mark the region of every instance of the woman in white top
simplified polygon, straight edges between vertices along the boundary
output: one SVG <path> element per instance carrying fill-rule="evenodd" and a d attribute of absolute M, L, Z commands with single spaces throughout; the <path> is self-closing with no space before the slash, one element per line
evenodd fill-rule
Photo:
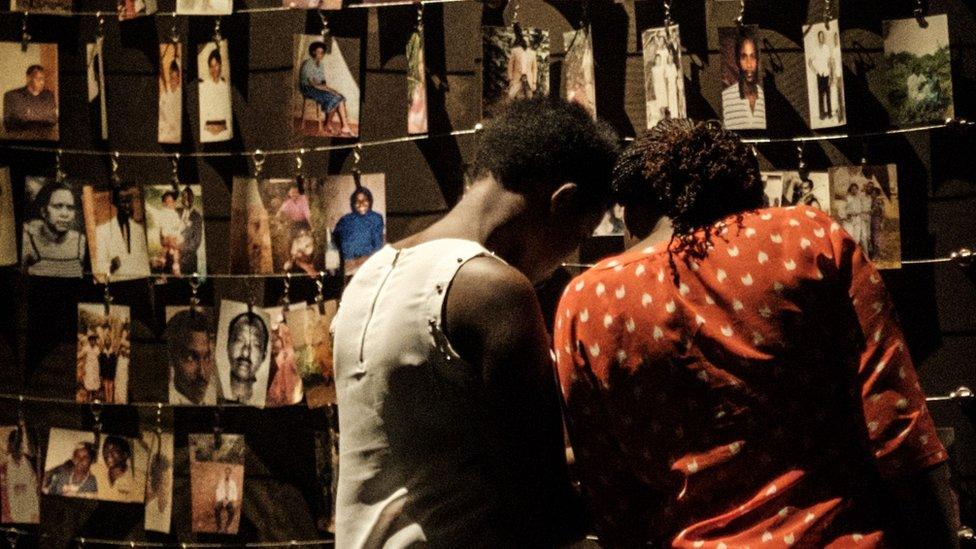
<path fill-rule="evenodd" d="M 181 73 L 179 64 L 174 58 L 170 63 L 168 69 L 168 79 L 162 74 L 160 75 L 158 143 L 181 143 L 181 124 L 182 106 Z"/>
<path fill-rule="evenodd" d="M 232 124 L 231 93 L 228 82 L 222 75 L 222 59 L 219 49 L 215 48 L 210 53 L 208 57 L 208 76 L 201 81 L 199 87 L 200 117 L 200 142 L 216 142 L 229 140 L 233 137 Z"/>
<path fill-rule="evenodd" d="M 88 394 L 88 401 L 94 401 L 97 397 L 97 392 L 101 385 L 98 358 L 100 351 L 100 347 L 98 344 L 98 338 L 94 333 L 87 336 L 87 344 L 83 347 L 84 357 L 83 385 Z"/>

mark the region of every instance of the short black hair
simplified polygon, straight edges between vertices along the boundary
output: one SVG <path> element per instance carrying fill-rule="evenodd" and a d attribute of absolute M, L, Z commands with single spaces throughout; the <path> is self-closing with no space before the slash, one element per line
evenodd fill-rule
<path fill-rule="evenodd" d="M 507 189 L 522 194 L 530 194 L 543 190 L 551 192 L 563 183 L 573 182 L 578 185 L 582 199 L 602 209 L 606 206 L 609 195 L 609 177 L 619 149 L 617 135 L 607 124 L 595 121 L 582 106 L 557 98 L 520 99 L 511 102 L 493 119 L 488 122 L 480 136 L 480 142 L 472 167 L 472 174 L 476 179 L 491 174 Z"/>
<path fill-rule="evenodd" d="M 71 194 L 77 212 L 79 209 L 78 198 L 72 188 L 65 183 L 54 180 L 50 180 L 42 186 L 32 202 L 28 218 L 34 218 L 43 219 L 44 213 L 44 209 L 48 206 L 52 196 L 55 192 L 62 190 Z"/>
<path fill-rule="evenodd" d="M 201 332 L 211 334 L 213 329 L 212 317 L 207 309 L 192 310 L 188 309 L 177 312 L 167 323 L 165 330 L 165 334 L 170 363 L 176 365 L 190 333 Z"/>
<path fill-rule="evenodd" d="M 114 435 L 111 435 L 106 437 L 102 447 L 103 453 L 106 447 L 111 444 L 116 446 L 125 456 L 126 461 L 127 460 L 132 457 L 132 453 L 131 446 L 128 440 L 123 437 Z"/>
<path fill-rule="evenodd" d="M 228 325 L 228 337 L 233 336 L 240 326 L 244 324 L 259 327 L 262 340 L 261 348 L 266 347 L 269 337 L 268 329 L 264 320 L 258 315 L 252 312 L 244 312 L 234 317 Z"/>
<path fill-rule="evenodd" d="M 178 192 L 174 190 L 168 190 L 162 194 L 160 200 L 163 201 L 168 197 L 172 198 L 174 201 L 178 200 Z"/>
<path fill-rule="evenodd" d="M 217 62 L 222 64 L 222 58 L 220 52 L 219 47 L 215 47 L 208 56 L 207 64 L 209 65 L 212 60 L 216 60 Z"/>
<path fill-rule="evenodd" d="M 350 196 L 350 208 L 355 212 L 356 200 L 357 195 L 363 195 L 369 202 L 371 209 L 374 203 L 373 195 L 370 190 L 366 187 L 361 186 L 356 188 Z"/>
<path fill-rule="evenodd" d="M 717 121 L 699 122 L 686 119 L 665 119 L 636 139 L 624 152 L 614 170 L 613 185 L 615 199 L 626 207 L 639 203 L 655 214 L 670 218 L 676 236 L 684 236 L 730 215 L 761 207 L 764 203 L 764 191 L 757 158 L 751 148 L 734 133 L 723 129 Z"/>
<path fill-rule="evenodd" d="M 310 57 L 314 57 L 314 51 L 319 48 L 323 49 L 324 52 L 328 52 L 328 49 L 326 45 L 323 41 L 316 41 L 311 43 L 308 47 L 308 53 Z"/>
<path fill-rule="evenodd" d="M 75 448 L 84 450 L 88 455 L 91 462 L 95 461 L 97 457 L 97 451 L 94 443 L 90 442 L 82 442 Z"/>
<path fill-rule="evenodd" d="M 25 73 L 28 76 L 32 75 L 35 72 L 39 71 L 44 72 L 45 70 L 43 66 L 38 64 L 31 64 L 27 69 Z"/>

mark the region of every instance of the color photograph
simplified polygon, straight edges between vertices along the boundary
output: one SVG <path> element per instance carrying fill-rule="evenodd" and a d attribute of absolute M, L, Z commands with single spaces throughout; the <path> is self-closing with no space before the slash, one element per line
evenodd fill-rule
<path fill-rule="evenodd" d="M 118 0 L 117 8 L 118 10 L 118 19 L 122 21 L 155 14 L 157 10 L 156 0 Z"/>
<path fill-rule="evenodd" d="M 104 71 L 103 46 L 104 38 L 98 36 L 94 42 L 86 44 L 86 61 L 88 85 L 88 101 L 98 120 L 101 139 L 108 139 L 108 127 L 106 101 Z"/>
<path fill-rule="evenodd" d="M 32 276 L 81 278 L 87 265 L 87 243 L 80 190 L 78 185 L 57 181 L 51 178 L 27 176 L 24 181 L 26 198 L 22 242 L 22 270 Z"/>
<path fill-rule="evenodd" d="M 297 404 L 301 402 L 303 395 L 303 389 L 302 380 L 299 374 L 294 335 L 291 325 L 287 321 L 283 307 L 264 308 L 271 321 L 271 349 L 272 357 L 268 388 L 265 407 L 279 407 Z M 308 308 L 305 302 L 289 304 L 289 311 L 301 311 Z"/>
<path fill-rule="evenodd" d="M 117 188 L 107 185 L 84 185 L 82 193 L 82 201 L 93 274 L 101 282 L 150 277 L 150 272 L 146 238 L 144 205 L 141 187 L 131 183 L 122 183 Z"/>
<path fill-rule="evenodd" d="M 665 27 L 646 29 L 642 35 L 644 70 L 644 84 L 646 103 L 647 129 L 653 128 L 659 121 L 668 118 L 687 118 L 679 25 L 673 25 L 666 29 Z"/>
<path fill-rule="evenodd" d="M 13 199 L 13 192 L 10 179 L 10 172 L 8 167 L 0 167 L 0 266 L 14 265 L 18 263 L 17 246 L 17 237 Z"/>
<path fill-rule="evenodd" d="M 797 171 L 785 171 L 781 172 L 783 188 L 781 206 L 805 205 L 817 208 L 830 214 L 831 203 L 830 198 L 830 184 L 828 172 L 809 172 L 804 175 Z"/>
<path fill-rule="evenodd" d="M 342 7 L 342 0 L 282 0 L 282 5 L 289 8 L 315 10 L 323 10 L 327 11 L 332 10 L 340 10 Z"/>
<path fill-rule="evenodd" d="M 326 218 L 326 226 L 331 228 L 331 240 L 337 245 L 345 276 L 351 276 L 366 259 L 385 245 L 385 220 L 386 214 L 385 175 L 381 173 L 361 174 L 358 188 L 354 175 L 329 176 L 323 180 L 321 197 L 325 206 Z"/>
<path fill-rule="evenodd" d="M 564 33 L 563 37 L 565 50 L 565 55 L 562 66 L 562 86 L 564 98 L 568 101 L 577 103 L 584 107 L 596 119 L 596 97 L 592 38 L 591 29 L 587 27 Z"/>
<path fill-rule="evenodd" d="M 483 47 L 483 103 L 484 117 L 489 118 L 510 99 L 549 96 L 549 72 L 550 40 L 549 31 L 516 25 L 509 27 L 483 27 L 482 43 Z"/>
<path fill-rule="evenodd" d="M 36 447 L 30 443 L 28 431 L 25 426 L 0 426 L 0 524 L 39 524 L 40 483 L 38 481 L 38 469 Z"/>
<path fill-rule="evenodd" d="M 236 534 L 239 528 L 243 494 L 245 453 L 246 449 L 243 435 L 220 434 L 218 446 L 214 433 L 189 434 L 189 458 L 191 493 L 191 528 L 194 533 L 209 533 Z"/>
<path fill-rule="evenodd" d="M 144 526 L 145 530 L 163 533 L 170 533 L 173 498 L 174 437 L 172 433 L 164 432 L 158 434 L 154 433 L 144 432 L 142 438 L 143 442 L 148 442 L 149 452 L 145 493 L 145 503 Z"/>
<path fill-rule="evenodd" d="M 143 503 L 145 498 L 147 451 L 143 441 L 112 434 L 102 434 L 97 442 L 93 432 L 52 428 L 49 434 L 46 465 L 42 489 L 42 494 L 126 503 Z"/>
<path fill-rule="evenodd" d="M 285 317 L 291 334 L 296 360 L 296 366 L 303 385 L 306 401 L 309 408 L 317 408 L 336 404 L 335 380 L 333 367 L 332 340 L 330 329 L 332 320 L 337 310 L 338 304 L 337 300 L 325 300 L 320 308 L 318 303 L 289 311 Z"/>
<path fill-rule="evenodd" d="M 176 0 L 176 13 L 180 15 L 228 15 L 232 13 L 233 0 Z"/>
<path fill-rule="evenodd" d="M 59 137 L 59 81 L 57 44 L 29 42 L 23 50 L 21 42 L 0 42 L 0 91 L 3 95 L 0 111 L 2 122 L 0 126 L 0 139 L 13 140 L 44 140 L 57 141 Z"/>
<path fill-rule="evenodd" d="M 882 165 L 866 165 L 835 167 L 830 169 L 831 208 L 832 216 L 847 231 L 879 269 L 901 268 L 900 218 L 898 196 L 897 169 L 895 164 Z"/>
<path fill-rule="evenodd" d="M 166 307 L 165 311 L 167 320 L 164 336 L 166 341 L 169 370 L 168 398 L 170 404 L 181 405 L 213 405 L 217 403 L 219 391 L 215 357 L 216 325 L 211 307 L 198 307 L 194 310 L 187 306 Z"/>
<path fill-rule="evenodd" d="M 228 141 L 233 138 L 233 126 L 232 95 L 230 85 L 230 59 L 227 39 L 218 42 L 211 41 L 198 46 L 197 65 L 199 100 L 199 127 L 201 143 Z"/>
<path fill-rule="evenodd" d="M 807 86 L 810 122 L 810 128 L 817 129 L 835 127 L 846 123 L 842 54 L 840 43 L 839 23 L 837 18 L 829 21 L 803 26 Z"/>
<path fill-rule="evenodd" d="M 182 140 L 182 118 L 183 104 L 182 93 L 183 89 L 182 82 L 183 53 L 182 44 L 178 42 L 167 41 L 159 45 L 160 61 L 158 78 L 159 82 L 158 113 L 158 127 L 157 138 L 159 143 L 172 144 L 179 144 Z"/>
<path fill-rule="evenodd" d="M 408 110 L 407 133 L 411 135 L 427 133 L 428 129 L 427 117 L 426 72 L 424 48 L 424 35 L 422 29 L 415 29 L 411 34 L 407 44 L 406 55 L 408 64 L 407 75 L 407 96 Z"/>
<path fill-rule="evenodd" d="M 360 90 L 357 78 L 359 63 L 357 41 L 345 40 L 341 42 L 333 38 L 323 39 L 322 35 L 294 35 L 294 63 L 289 86 L 292 90 L 291 124 L 298 135 L 320 137 L 358 137 L 360 116 Z"/>
<path fill-rule="evenodd" d="M 250 307 L 244 303 L 227 300 L 221 300 L 218 322 L 216 353 L 216 363 L 220 386 L 227 401 L 258 407 L 264 407 L 269 383 L 271 346 L 270 319 L 265 311 L 258 307 Z"/>
<path fill-rule="evenodd" d="M 743 25 L 734 27 L 718 27 L 722 61 L 722 112 L 725 128 L 732 130 L 755 129 L 766 129 L 765 103 L 760 52 L 759 29 L 757 25 Z"/>
<path fill-rule="evenodd" d="M 10 11 L 21 11 L 28 12 L 32 14 L 49 13 L 69 13 L 73 10 L 74 0 L 11 0 L 10 7 Z"/>
<path fill-rule="evenodd" d="M 144 190 L 147 224 L 147 242 L 151 271 L 155 274 L 165 274 L 177 276 L 206 275 L 206 265 L 202 186 L 197 184 L 145 185 Z"/>
<path fill-rule="evenodd" d="M 76 402 L 85 403 L 97 401 L 105 403 L 126 403 L 129 374 L 130 340 L 130 313 L 128 305 L 111 305 L 107 316 L 104 303 L 78 303 L 78 316 L 76 376 Z"/>
<path fill-rule="evenodd" d="M 942 15 L 925 16 L 925 27 L 921 26 L 915 18 L 882 21 L 882 34 L 884 41 L 884 58 L 869 76 L 876 95 L 889 112 L 892 124 L 900 125 L 941 122 L 954 116 L 952 75 L 947 15 Z"/>

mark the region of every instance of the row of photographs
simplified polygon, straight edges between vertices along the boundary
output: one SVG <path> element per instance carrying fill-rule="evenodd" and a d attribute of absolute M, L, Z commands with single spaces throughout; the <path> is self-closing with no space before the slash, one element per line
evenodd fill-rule
<path fill-rule="evenodd" d="M 124 183 L 118 186 L 85 184 L 40 177 L 26 177 L 21 262 L 24 272 L 32 276 L 80 277 L 89 271 L 102 282 L 148 277 L 152 275 L 205 276 L 207 271 L 202 188 L 196 184 L 137 185 Z M 352 273 L 385 242 L 385 185 L 383 173 L 295 179 L 235 179 L 232 192 L 231 245 L 231 271 L 238 274 L 300 273 L 315 276 L 324 271 Z M 0 168 L 0 266 L 18 263 L 12 190 L 7 168 Z"/>
<path fill-rule="evenodd" d="M 165 336 L 168 376 L 157 376 L 168 381 L 168 401 L 175 405 L 213 405 L 230 402 L 257 407 L 279 407 L 300 404 L 304 398 L 309 407 L 314 408 L 335 404 L 330 325 L 338 306 L 334 299 L 311 305 L 302 302 L 278 307 L 259 307 L 222 299 L 216 319 L 211 308 L 182 306 L 166 308 Z M 75 400 L 80 403 L 98 402 L 127 404 L 131 362 L 131 320 L 129 306 L 81 303 L 78 307 Z"/>
<path fill-rule="evenodd" d="M 854 239 L 879 269 L 901 268 L 900 220 L 897 177 L 897 168 L 895 164 L 832 167 L 827 171 L 770 171 L 761 173 L 765 188 L 765 207 L 785 207 L 800 205 L 815 207 L 831 215 Z M 607 212 L 595 231 L 593 236 L 621 236 L 625 234 L 624 209 L 619 204 Z"/>
<path fill-rule="evenodd" d="M 36 447 L 30 439 L 26 425 L 0 427 L 0 522 L 7 524 L 38 524 L 40 520 L 40 495 L 46 495 L 145 505 L 145 530 L 169 533 L 172 518 L 173 490 L 174 439 L 173 433 L 142 431 L 138 437 L 132 437 L 56 428 L 50 428 L 45 462 L 42 470 Z M 243 435 L 221 434 L 219 442 L 213 434 L 189 434 L 189 465 L 191 492 L 191 523 L 193 532 L 236 534 L 240 525 L 246 448 Z"/>
<path fill-rule="evenodd" d="M 869 75 L 870 85 L 896 125 L 941 121 L 954 116 L 949 39 L 946 15 L 926 17 L 924 27 L 916 18 L 883 21 L 884 59 Z M 291 92 L 288 124 L 298 136 L 357 138 L 360 134 L 361 104 L 356 61 L 348 63 L 358 50 L 341 51 L 339 41 L 319 35 L 295 35 L 293 69 L 288 85 Z M 31 44 L 23 51 L 20 43 L 2 42 L 0 46 L 0 90 L 4 90 L 0 139 L 58 140 L 57 44 Z M 524 27 L 517 23 L 510 27 L 483 27 L 483 107 L 487 118 L 506 102 L 518 98 L 550 95 L 550 38 L 548 30 Z M 718 28 L 721 50 L 721 108 L 725 127 L 735 130 L 766 129 L 767 118 L 759 29 L 755 24 Z M 845 125 L 847 120 L 839 21 L 833 20 L 802 26 L 810 128 L 821 129 Z M 686 118 L 685 77 L 678 25 L 645 30 L 642 35 L 646 121 L 649 128 L 665 117 Z M 222 40 L 197 45 L 199 142 L 218 142 L 233 139 L 233 116 L 228 41 Z M 158 119 L 158 142 L 182 143 L 184 51 L 180 42 L 160 44 Z M 563 34 L 566 53 L 562 69 L 562 95 L 597 115 L 592 34 L 587 27 Z M 426 81 L 422 30 L 414 30 L 407 42 L 407 134 L 427 133 Z M 98 107 L 102 138 L 108 137 L 102 39 L 87 45 L 89 101 Z"/>
<path fill-rule="evenodd" d="M 227 15 L 232 13 L 233 0 L 176 0 L 175 12 L 180 15 Z M 74 11 L 75 0 L 11 0 L 11 11 L 23 11 L 31 13 L 70 13 Z M 157 0 L 117 0 L 118 20 L 126 20 L 154 14 L 157 10 Z M 282 6 L 299 9 L 334 10 L 342 9 L 343 0 L 282 0 Z M 402 2 L 402 0 L 359 0 L 355 3 L 366 5 L 378 5 Z"/>

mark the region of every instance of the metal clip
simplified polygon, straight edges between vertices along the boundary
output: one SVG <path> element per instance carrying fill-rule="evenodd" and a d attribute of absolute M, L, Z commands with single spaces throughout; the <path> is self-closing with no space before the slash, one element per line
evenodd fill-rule
<path fill-rule="evenodd" d="M 511 20 L 511 24 L 514 25 L 519 22 L 520 0 L 515 0 L 513 8 Z"/>
<path fill-rule="evenodd" d="M 96 38 L 104 38 L 104 30 L 105 20 L 104 16 L 101 11 L 97 11 L 96 14 L 97 21 Z"/>
<path fill-rule="evenodd" d="M 219 16 L 215 18 L 215 24 L 214 28 L 213 41 L 217 44 L 218 48 L 222 40 L 221 31 L 221 19 Z"/>
<path fill-rule="evenodd" d="M 156 415 L 155 432 L 158 437 L 163 432 L 162 417 L 163 404 L 160 402 L 156 402 Z"/>
<path fill-rule="evenodd" d="M 916 6 L 913 12 L 915 18 L 920 27 L 924 28 L 928 28 L 928 23 L 926 19 L 927 10 L 925 5 L 926 1 L 924 0 L 916 0 Z"/>
<path fill-rule="evenodd" d="M 90 409 L 93 419 L 93 432 L 95 435 L 95 447 L 99 445 L 101 433 L 103 428 L 102 421 L 102 413 L 103 407 L 101 401 L 96 399 L 91 402 Z"/>
<path fill-rule="evenodd" d="M 968 248 L 964 247 L 950 253 L 950 258 L 954 264 L 962 268 L 967 268 L 973 263 L 974 257 L 974 252 Z"/>
<path fill-rule="evenodd" d="M 296 174 L 296 179 L 301 179 L 302 175 L 303 165 L 303 156 L 306 151 L 304 148 L 300 148 L 297 153 L 295 158 Z"/>
<path fill-rule="evenodd" d="M 21 49 L 25 52 L 27 51 L 31 36 L 28 31 L 28 23 L 29 11 L 24 11 L 23 15 L 22 24 Z"/>
<path fill-rule="evenodd" d="M 422 33 L 424 28 L 423 19 L 424 9 L 424 5 L 422 1 L 417 2 L 416 31 Z"/>
<path fill-rule="evenodd" d="M 66 175 L 63 170 L 62 163 L 62 149 L 57 149 L 55 157 L 55 178 L 56 182 L 61 183 L 64 181 Z"/>
<path fill-rule="evenodd" d="M 739 0 L 739 11 L 737 17 L 735 18 L 735 22 L 737 26 L 741 26 L 744 24 L 745 6 L 745 0 Z"/>
<path fill-rule="evenodd" d="M 198 291 L 201 284 L 199 273 L 194 272 L 188 281 L 191 289 L 190 304 L 190 308 L 191 314 L 196 313 L 200 302 L 198 294 Z"/>
<path fill-rule="evenodd" d="M 176 152 L 170 159 L 171 163 L 171 181 L 173 184 L 175 190 L 179 191 L 179 167 L 180 153 Z"/>
<path fill-rule="evenodd" d="M 831 0 L 824 0 L 823 21 L 825 29 L 829 30 L 832 10 Z"/>
<path fill-rule="evenodd" d="M 180 39 L 178 30 L 177 26 L 178 24 L 178 20 L 177 13 L 174 11 L 172 14 L 170 34 L 170 39 L 174 44 L 179 43 Z"/>
<path fill-rule="evenodd" d="M 805 173 L 807 172 L 807 166 L 804 158 L 804 154 L 803 150 L 804 146 L 802 142 L 797 144 L 796 148 L 797 152 L 797 159 L 798 171 L 802 177 L 800 178 L 805 177 Z"/>
<path fill-rule="evenodd" d="M 10 549 L 16 549 L 20 534 L 18 530 L 12 528 L 6 531 L 6 540 Z"/>
<path fill-rule="evenodd" d="M 254 166 L 254 170 L 253 175 L 255 179 L 260 179 L 261 174 L 265 160 L 265 155 L 259 148 L 252 153 L 252 159 Z"/>
<path fill-rule="evenodd" d="M 327 273 L 325 271 L 321 271 L 315 281 L 316 287 L 316 294 L 314 300 L 318 308 L 320 316 L 325 314 L 324 284 Z"/>
<path fill-rule="evenodd" d="M 222 436 L 223 430 L 221 424 L 221 417 L 220 413 L 221 407 L 219 404 L 215 409 L 213 413 L 214 423 L 213 429 L 214 443 L 214 448 L 219 449 L 222 444 Z"/>
<path fill-rule="evenodd" d="M 663 0 L 663 25 L 666 34 L 669 33 L 669 29 L 672 24 L 671 11 L 671 0 Z"/>
<path fill-rule="evenodd" d="M 119 170 L 119 166 L 120 154 L 118 151 L 113 151 L 111 157 L 111 178 L 114 186 L 118 186 L 120 180 L 118 174 Z"/>
<path fill-rule="evenodd" d="M 353 161 L 352 174 L 354 177 L 355 184 L 357 189 L 361 188 L 361 177 L 362 173 L 361 168 L 361 164 L 363 153 L 362 154 L 363 146 L 359 142 L 353 150 Z"/>
<path fill-rule="evenodd" d="M 868 141 L 866 137 L 861 137 L 861 152 L 860 165 L 864 166 L 868 164 L 868 158 L 867 160 L 868 152 Z"/>
<path fill-rule="evenodd" d="M 325 11 L 320 9 L 318 13 L 322 26 L 320 33 L 323 41 L 326 42 L 327 51 L 329 51 L 329 46 L 328 39 L 330 35 L 328 20 L 326 16 Z"/>
<path fill-rule="evenodd" d="M 289 311 L 290 297 L 290 290 L 292 275 L 291 271 L 285 274 L 283 293 L 279 301 L 282 307 L 283 315 Z"/>
<path fill-rule="evenodd" d="M 105 274 L 104 303 L 104 312 L 106 317 L 110 316 L 111 308 L 112 303 L 114 299 L 110 292 L 110 283 L 111 273 L 107 272 Z"/>

